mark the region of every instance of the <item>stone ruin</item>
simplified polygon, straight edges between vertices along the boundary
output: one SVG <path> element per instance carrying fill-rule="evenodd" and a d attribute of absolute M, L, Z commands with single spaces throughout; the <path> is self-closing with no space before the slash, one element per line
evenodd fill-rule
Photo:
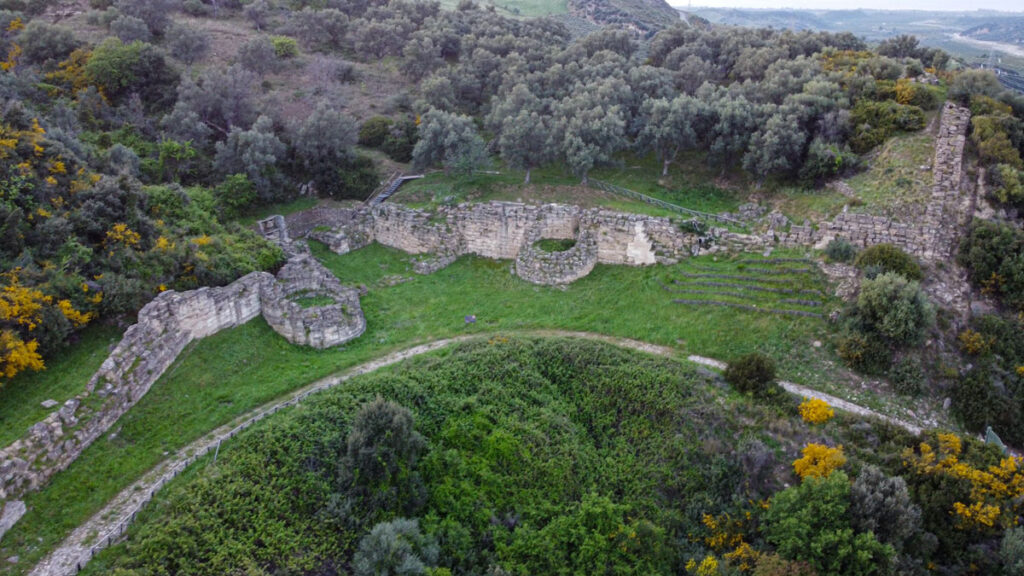
<path fill-rule="evenodd" d="M 307 246 L 296 238 L 315 238 L 340 255 L 375 242 L 415 255 L 412 265 L 417 273 L 432 273 L 466 254 L 514 261 L 513 273 L 536 284 L 566 284 L 588 275 L 596 264 L 633 265 L 670 264 L 694 254 L 723 251 L 762 251 L 776 244 L 821 247 L 837 236 L 862 246 L 889 242 L 929 262 L 948 261 L 974 207 L 971 187 L 960 186 L 963 176 L 962 157 L 970 112 L 947 102 L 943 111 L 936 146 L 932 200 L 919 222 L 900 223 L 884 218 L 845 212 L 818 227 L 794 226 L 780 234 L 742 234 L 715 227 L 706 234 L 671 219 L 554 204 L 542 206 L 503 202 L 442 207 L 435 213 L 388 204 L 356 209 L 319 207 L 286 216 L 274 216 L 258 223 L 260 233 L 283 247 L 291 258 L 276 278 L 268 273 L 252 273 L 227 286 L 179 293 L 165 292 L 148 304 L 82 393 L 30 429 L 26 435 L 0 452 L 0 500 L 8 500 L 37 488 L 70 463 L 148 391 L 188 343 L 263 315 L 274 329 L 292 343 L 322 348 L 338 345 L 361 335 L 366 327 L 357 291 L 346 287 L 309 255 Z M 535 245 L 541 239 L 574 239 L 574 246 L 562 252 L 544 252 Z M 330 305 L 305 308 L 299 301 L 308 296 L 330 299 Z M 962 290 L 954 290 L 951 302 L 962 300 Z"/>
<path fill-rule="evenodd" d="M 293 258 L 278 272 L 276 279 L 263 287 L 262 315 L 271 327 L 293 344 L 304 345 L 319 349 L 329 348 L 353 340 L 366 330 L 366 322 L 361 310 L 358 291 L 342 285 L 335 275 L 322 266 L 309 253 Z M 320 306 L 306 307 L 299 302 L 304 298 L 328 298 L 334 303 Z"/>
<path fill-rule="evenodd" d="M 284 217 L 286 233 L 291 238 L 308 237 L 322 242 L 335 252 L 343 254 L 375 242 L 415 255 L 412 264 L 416 273 L 430 273 L 446 266 L 460 256 L 468 254 L 513 261 L 515 273 L 528 281 L 539 284 L 566 284 L 588 275 L 596 264 L 641 265 L 674 263 L 695 253 L 716 249 L 717 244 L 705 244 L 708 237 L 670 219 L 557 204 L 539 206 L 510 202 L 492 202 L 442 207 L 435 213 L 385 203 L 370 209 L 320 208 Z M 574 247 L 562 252 L 545 252 L 534 245 L 541 239 L 574 239 Z M 729 232 L 716 229 L 715 233 L 722 242 L 731 241 Z M 268 223 L 268 238 L 274 238 L 279 228 Z M 766 239 L 750 236 L 760 248 Z"/>
<path fill-rule="evenodd" d="M 831 240 L 841 237 L 855 245 L 862 247 L 883 243 L 893 244 L 927 262 L 948 262 L 955 253 L 960 233 L 967 226 L 973 209 L 974 197 L 971 186 L 963 182 L 963 155 L 970 118 L 970 110 L 947 102 L 943 109 L 935 146 L 935 152 L 932 171 L 934 179 L 929 203 L 919 221 L 899 222 L 880 216 L 844 211 L 832 220 L 821 223 L 817 229 L 810 226 L 791 226 L 788 233 L 780 234 L 780 243 L 799 246 L 812 245 L 822 248 Z"/>
<path fill-rule="evenodd" d="M 272 328 L 293 344 L 324 348 L 348 342 L 364 333 L 366 325 L 356 290 L 342 286 L 334 276 L 314 259 L 296 248 L 296 253 L 276 276 L 263 272 L 253 272 L 224 287 L 206 287 L 181 293 L 169 291 L 160 294 L 138 313 L 138 322 L 129 328 L 81 394 L 63 404 L 61 408 L 30 428 L 26 435 L 0 451 L 0 500 L 8 500 L 38 488 L 54 474 L 68 466 L 82 451 L 103 434 L 148 391 L 190 342 L 245 323 L 262 314 Z M 323 307 L 304 308 L 295 301 L 297 295 L 308 293 L 331 298 L 335 303 Z M 276 222 L 283 227 L 283 219 Z"/>

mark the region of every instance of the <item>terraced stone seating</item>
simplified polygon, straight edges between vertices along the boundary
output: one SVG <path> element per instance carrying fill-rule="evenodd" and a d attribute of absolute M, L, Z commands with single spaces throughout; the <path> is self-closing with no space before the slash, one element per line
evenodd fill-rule
<path fill-rule="evenodd" d="M 827 285 L 823 276 L 812 261 L 800 258 L 787 258 L 767 259 L 747 258 L 730 267 L 690 266 L 680 269 L 662 287 L 674 296 L 672 303 L 693 306 L 716 306 L 783 315 L 822 318 Z"/>

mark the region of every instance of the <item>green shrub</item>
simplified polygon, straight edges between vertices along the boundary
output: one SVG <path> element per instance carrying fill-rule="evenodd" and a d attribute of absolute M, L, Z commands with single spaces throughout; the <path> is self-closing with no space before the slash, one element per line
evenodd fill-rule
<path fill-rule="evenodd" d="M 922 129 L 925 125 L 925 115 L 923 110 L 916 106 L 903 105 L 890 100 L 876 102 L 865 99 L 860 99 L 851 111 L 851 124 L 854 129 L 849 141 L 854 153 L 865 153 L 886 140 L 898 131 L 913 131 Z"/>
<path fill-rule="evenodd" d="M 760 353 L 752 353 L 734 360 L 729 363 L 724 373 L 725 378 L 738 392 L 759 395 L 770 394 L 771 384 L 775 381 L 776 371 L 775 362 L 769 357 Z"/>
<path fill-rule="evenodd" d="M 394 122 L 392 119 L 382 116 L 375 116 L 363 123 L 359 130 L 358 137 L 358 141 L 360 145 L 372 148 L 378 148 L 382 146 L 390 133 L 390 129 Z"/>
<path fill-rule="evenodd" d="M 961 243 L 957 260 L 969 270 L 971 282 L 986 292 L 999 296 L 1005 304 L 1019 310 L 1024 310 L 1024 233 L 1010 224 L 980 220 L 976 220 L 967 236 Z"/>
<path fill-rule="evenodd" d="M 800 484 L 779 492 L 773 497 L 765 515 L 765 537 L 784 558 L 807 562 L 821 575 L 872 575 L 894 555 L 893 547 L 879 543 L 872 532 L 854 532 L 849 519 L 851 485 L 846 473 L 836 471 L 824 478 L 808 477 Z"/>
<path fill-rule="evenodd" d="M 951 399 L 951 407 L 953 411 L 961 420 L 965 428 L 973 432 L 982 432 L 988 426 L 996 423 L 995 416 L 1003 403 L 1001 395 L 992 382 L 992 373 L 990 367 L 982 365 L 974 368 L 964 375 L 954 389 Z"/>
<path fill-rule="evenodd" d="M 829 242 L 825 249 L 825 254 L 828 260 L 832 262 L 849 263 L 857 256 L 857 250 L 851 243 L 841 237 L 837 237 Z"/>
<path fill-rule="evenodd" d="M 281 59 L 285 59 L 292 58 L 298 55 L 299 51 L 296 39 L 285 36 L 271 36 L 271 42 L 276 56 Z"/>
<path fill-rule="evenodd" d="M 899 394 L 906 396 L 916 396 L 921 393 L 925 377 L 924 369 L 919 357 L 911 355 L 901 359 L 893 365 L 889 376 L 895 391 Z"/>
<path fill-rule="evenodd" d="M 847 366 L 861 373 L 868 375 L 883 375 L 890 367 L 892 354 L 888 346 L 879 338 L 857 331 L 853 331 L 840 339 L 838 343 L 838 354 Z"/>
<path fill-rule="evenodd" d="M 363 200 L 368 197 L 379 184 L 379 175 L 372 160 L 366 156 L 358 155 L 344 162 L 337 169 L 337 176 L 333 185 L 322 191 L 332 198 L 337 199 L 352 199 Z"/>
<path fill-rule="evenodd" d="M 254 186 L 245 174 L 234 174 L 227 176 L 224 180 L 215 190 L 215 197 L 219 205 L 229 214 L 238 214 L 254 204 L 258 197 Z"/>
<path fill-rule="evenodd" d="M 435 540 L 422 534 L 417 520 L 399 518 L 390 522 L 386 522 L 375 525 L 369 533 L 361 539 L 353 558 L 353 575 L 358 576 L 375 576 L 385 574 L 398 574 L 412 576 L 426 574 L 428 569 L 436 564 L 439 550 Z"/>
<path fill-rule="evenodd" d="M 887 272 L 873 279 L 865 279 L 862 283 L 861 290 L 857 300 L 856 311 L 859 321 L 870 331 L 883 337 L 896 344 L 911 344 L 921 339 L 934 324 L 935 316 L 934 310 L 917 282 L 912 281 L 897 273 Z"/>
<path fill-rule="evenodd" d="M 924 277 L 921 268 L 913 258 L 894 245 L 884 243 L 870 246 L 859 253 L 854 261 L 855 266 L 862 269 L 872 266 L 877 266 L 884 272 L 894 272 L 901 275 L 910 280 L 920 280 Z"/>
<path fill-rule="evenodd" d="M 391 128 L 381 148 L 390 158 L 398 162 L 408 162 L 412 160 L 412 153 L 419 138 L 419 134 L 416 123 L 408 118 L 395 123 Z"/>

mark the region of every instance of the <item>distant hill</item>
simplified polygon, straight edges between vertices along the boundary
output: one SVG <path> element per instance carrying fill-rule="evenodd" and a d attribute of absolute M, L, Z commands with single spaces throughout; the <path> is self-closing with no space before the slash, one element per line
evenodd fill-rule
<path fill-rule="evenodd" d="M 1005 18 L 986 22 L 968 29 L 963 32 L 964 36 L 980 40 L 1022 45 L 1024 42 L 1024 17 L 1014 19 L 1012 18 L 1007 19 Z"/>
<path fill-rule="evenodd" d="M 714 24 L 751 27 L 769 27 L 780 29 L 849 32 L 872 43 L 899 35 L 907 34 L 916 36 L 923 45 L 940 48 L 972 65 L 998 66 L 1024 74 L 1024 58 L 1015 51 L 979 43 L 990 42 L 1013 46 L 1024 46 L 1024 15 L 1019 12 L 1003 12 L 988 10 L 949 12 L 914 10 L 817 10 L 724 8 L 694 7 L 678 9 L 685 14 L 699 16 Z"/>

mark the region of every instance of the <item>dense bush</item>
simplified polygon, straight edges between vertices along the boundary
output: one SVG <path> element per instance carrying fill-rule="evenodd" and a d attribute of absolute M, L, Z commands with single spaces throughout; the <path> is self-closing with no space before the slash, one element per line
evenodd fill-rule
<path fill-rule="evenodd" d="M 415 122 L 410 119 L 405 119 L 396 122 L 389 130 L 389 132 L 382 145 L 381 148 L 389 157 L 398 162 L 410 162 L 413 157 L 413 152 L 420 136 Z"/>
<path fill-rule="evenodd" d="M 752 353 L 734 360 L 729 363 L 724 373 L 725 378 L 738 392 L 759 395 L 764 395 L 770 393 L 776 374 L 776 367 L 774 361 L 769 357 L 759 353 Z"/>
<path fill-rule="evenodd" d="M 435 553 L 439 567 L 457 573 L 564 574 L 675 574 L 695 548 L 677 545 L 670 534 L 704 534 L 703 514 L 733 513 L 748 500 L 744 468 L 729 464 L 739 456 L 728 448 L 738 430 L 731 415 L 708 397 L 706 384 L 680 363 L 633 354 L 602 344 L 569 341 L 499 340 L 465 344 L 443 357 L 424 357 L 402 370 L 364 376 L 305 401 L 303 409 L 286 412 L 240 436 L 233 450 L 221 450 L 219 462 L 195 481 L 171 489 L 169 500 L 152 508 L 150 519 L 133 526 L 132 547 L 114 547 L 113 566 L 145 571 L 229 573 L 253 560 L 260 568 L 325 573 L 347 572 L 384 559 L 388 551 L 430 567 Z M 420 473 L 429 495 L 416 532 L 391 505 L 338 517 L 329 513 L 332 493 L 366 475 L 371 487 L 411 471 Z"/>
<path fill-rule="evenodd" d="M 143 102 L 152 108 L 158 109 L 170 104 L 174 98 L 173 88 L 179 78 L 167 62 L 162 52 L 154 46 L 141 42 L 124 43 L 116 38 L 108 38 L 93 50 L 83 71 L 89 81 L 102 89 L 104 94 L 116 102 L 126 100 L 131 93 L 139 94 Z"/>
<path fill-rule="evenodd" d="M 922 129 L 925 125 L 925 113 L 920 107 L 901 104 L 891 101 L 874 102 L 867 100 L 860 100 L 852 107 L 850 120 L 853 127 L 853 133 L 850 139 L 850 144 L 853 150 L 858 153 L 865 153 L 883 142 L 898 131 L 913 131 Z"/>
<path fill-rule="evenodd" d="M 299 51 L 297 43 L 295 39 L 284 36 L 271 36 L 270 38 L 274 51 L 275 56 L 280 59 L 287 59 L 292 58 L 298 55 Z"/>
<path fill-rule="evenodd" d="M 837 349 L 838 354 L 847 366 L 859 372 L 869 375 L 882 375 L 887 373 L 891 365 L 892 352 L 890 348 L 882 338 L 853 329 L 839 339 Z"/>
<path fill-rule="evenodd" d="M 1000 297 L 1004 303 L 1018 310 L 1024 310 L 1024 233 L 1010 224 L 981 220 L 975 220 L 968 235 L 962 240 L 958 255 L 958 261 L 969 269 L 971 282 L 985 291 Z"/>
<path fill-rule="evenodd" d="M 894 245 L 882 243 L 870 246 L 859 253 L 854 261 L 855 265 L 863 270 L 870 268 L 883 272 L 897 273 L 909 280 L 920 280 L 924 277 L 921 268 L 913 258 Z"/>
<path fill-rule="evenodd" d="M 996 423 L 997 417 L 1004 403 L 1002 396 L 993 383 L 993 374 L 990 366 L 977 366 L 961 378 L 954 390 L 952 397 L 952 407 L 967 429 L 976 432 L 983 432 L 985 427 Z"/>
<path fill-rule="evenodd" d="M 22 56 L 29 62 L 41 64 L 47 67 L 54 67 L 57 62 L 63 59 L 80 45 L 79 41 L 75 38 L 71 30 L 65 27 L 48 24 L 40 20 L 32 20 L 17 37 L 17 42 L 22 50 Z"/>
<path fill-rule="evenodd" d="M 897 273 L 887 272 L 872 279 L 865 279 L 862 283 L 856 306 L 857 318 L 869 331 L 882 337 L 895 344 L 911 344 L 920 340 L 934 323 L 935 317 L 934 310 L 918 284 Z"/>
<path fill-rule="evenodd" d="M 765 535 L 784 559 L 807 562 L 822 576 L 870 575 L 886 565 L 895 552 L 891 546 L 879 542 L 870 531 L 854 531 L 850 522 L 851 487 L 848 477 L 840 470 L 822 478 L 806 477 L 799 485 L 784 490 L 773 497 L 765 517 Z"/>
<path fill-rule="evenodd" d="M 438 553 L 438 546 L 432 539 L 421 534 L 418 521 L 400 518 L 395 520 L 378 524 L 365 536 L 360 540 L 359 546 L 353 557 L 353 575 L 358 576 L 379 576 L 383 574 L 392 574 L 410 576 L 425 574 L 427 569 L 436 565 Z"/>
<path fill-rule="evenodd" d="M 121 15 L 110 23 L 110 32 L 124 43 L 141 42 L 150 42 L 152 39 L 152 34 L 146 23 L 142 20 L 133 16 L 125 15 Z"/>
<path fill-rule="evenodd" d="M 389 135 L 391 127 L 394 123 L 393 119 L 383 116 L 376 116 L 367 120 L 360 126 L 358 136 L 358 143 L 362 146 L 373 148 L 378 148 L 382 146 Z"/>
<path fill-rule="evenodd" d="M 923 366 L 919 357 L 915 355 L 907 355 L 894 364 L 889 374 L 889 377 L 896 392 L 901 395 L 910 396 L 916 396 L 921 393 L 925 379 L 925 375 Z"/>
<path fill-rule="evenodd" d="M 843 238 L 837 237 L 830 241 L 825 248 L 825 254 L 829 261 L 835 262 L 846 263 L 853 261 L 857 254 L 856 248 L 849 242 Z"/>
<path fill-rule="evenodd" d="M 335 168 L 334 182 L 325 189 L 320 189 L 321 192 L 335 199 L 348 199 L 365 200 L 380 184 L 380 177 L 373 160 L 363 155 L 355 155 L 339 163 Z"/>

